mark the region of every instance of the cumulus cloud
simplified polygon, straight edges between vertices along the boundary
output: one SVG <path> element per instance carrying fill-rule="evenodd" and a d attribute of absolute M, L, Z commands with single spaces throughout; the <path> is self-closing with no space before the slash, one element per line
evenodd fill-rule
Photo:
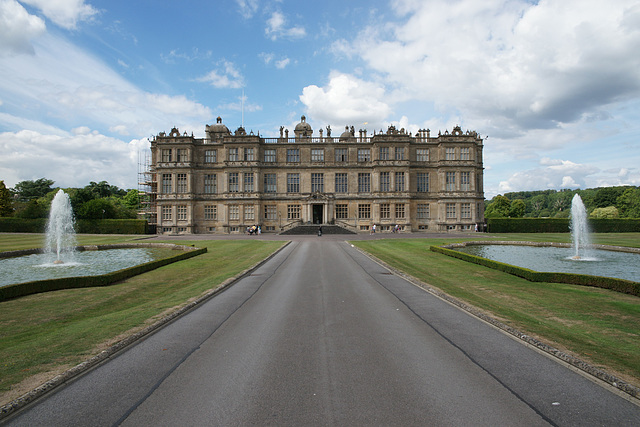
<path fill-rule="evenodd" d="M 80 187 L 86 185 L 91 181 L 105 180 L 122 188 L 137 188 L 138 153 L 150 147 L 147 139 L 135 139 L 128 142 L 112 138 L 84 127 L 75 129 L 72 133 L 64 135 L 48 135 L 33 131 L 6 132 L 0 134 L 0 144 L 3 154 L 0 158 L 0 174 L 4 179 L 7 186 L 13 187 L 17 182 L 45 177 L 54 180 L 57 185 L 65 187 Z"/>
<path fill-rule="evenodd" d="M 67 29 L 75 29 L 78 22 L 89 20 L 99 12 L 90 5 L 86 4 L 84 0 L 20 0 L 24 3 L 38 8 L 45 16 L 56 24 Z"/>
<path fill-rule="evenodd" d="M 334 53 L 363 60 L 369 68 L 385 76 L 385 83 L 407 99 L 433 101 L 442 110 L 452 109 L 468 119 L 487 120 L 494 128 L 488 130 L 493 134 L 520 135 L 532 129 L 551 129 L 561 124 L 579 121 L 587 117 L 597 117 L 609 104 L 640 96 L 640 55 L 640 34 L 637 30 L 640 19 L 640 7 L 635 0 L 618 0 L 611 2 L 596 0 L 550 0 L 538 2 L 519 0 L 478 2 L 474 0 L 437 0 L 425 2 L 398 0 L 391 3 L 400 20 L 386 25 L 373 24 L 360 31 L 353 41 L 339 40 L 333 45 Z"/>
<path fill-rule="evenodd" d="M 383 122 L 391 111 L 390 106 L 384 102 L 385 96 L 384 88 L 374 83 L 365 81 L 348 74 L 333 72 L 326 87 L 322 88 L 315 85 L 304 87 L 300 100 L 305 106 L 310 115 L 316 119 L 331 123 L 354 123 L 370 122 L 375 126 Z"/>
<path fill-rule="evenodd" d="M 29 14 L 24 7 L 14 0 L 0 0 L 0 55 L 13 54 L 34 54 L 34 49 L 31 43 L 31 40 L 41 35 L 47 30 L 44 21 L 39 17 Z"/>
<path fill-rule="evenodd" d="M 211 71 L 206 75 L 195 80 L 197 81 L 207 83 L 208 83 L 217 88 L 233 88 L 235 89 L 244 87 L 244 78 L 240 72 L 232 62 L 223 60 L 217 64 L 217 68 Z"/>
<path fill-rule="evenodd" d="M 513 191 L 536 190 L 543 188 L 586 188 L 595 181 L 596 175 L 602 171 L 593 165 L 583 164 L 578 164 L 568 160 L 544 158 L 539 161 L 540 167 L 515 173 L 510 176 L 508 180 L 500 182 L 498 190 L 501 193 Z"/>
<path fill-rule="evenodd" d="M 283 13 L 276 10 L 267 21 L 267 25 L 265 29 L 265 35 L 274 41 L 280 38 L 286 38 L 297 39 L 306 36 L 306 31 L 304 27 L 300 26 L 295 26 L 287 27 L 287 21 Z"/>

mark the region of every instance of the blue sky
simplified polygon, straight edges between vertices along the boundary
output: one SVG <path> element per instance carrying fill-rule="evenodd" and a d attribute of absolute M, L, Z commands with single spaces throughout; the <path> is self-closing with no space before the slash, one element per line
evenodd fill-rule
<path fill-rule="evenodd" d="M 242 124 L 242 95 L 244 91 L 244 126 L 264 136 L 277 136 L 281 125 L 291 130 L 304 114 L 316 133 L 329 124 L 336 133 L 348 125 L 374 132 L 393 124 L 413 132 L 421 128 L 444 132 L 457 125 L 485 136 L 485 197 L 512 191 L 640 184 L 640 4 L 635 0 L 391 0 L 357 0 L 310 2 L 275 0 L 164 1 L 32 0 L 0 0 L 0 177 L 10 188 L 19 181 L 44 177 L 54 180 L 57 186 L 72 187 L 103 180 L 124 188 L 137 188 L 138 153 L 148 147 L 148 137 L 175 127 L 201 137 L 219 115 L 232 131 Z"/>

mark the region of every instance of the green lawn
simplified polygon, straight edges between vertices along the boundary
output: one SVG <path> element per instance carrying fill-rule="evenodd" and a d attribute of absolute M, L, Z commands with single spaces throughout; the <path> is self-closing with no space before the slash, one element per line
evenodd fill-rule
<path fill-rule="evenodd" d="M 429 251 L 429 246 L 453 243 L 450 239 L 390 239 L 373 241 L 353 241 L 352 243 L 387 263 L 452 296 L 468 303 L 488 313 L 502 322 L 619 376 L 635 385 L 640 387 L 640 298 L 603 289 L 551 283 L 535 283 L 504 273 Z M 604 234 L 594 236 L 594 242 L 626 246 L 640 246 L 640 234 L 626 233 L 622 234 Z M 495 240 L 568 241 L 568 234 L 507 234 L 496 236 Z M 480 236 L 484 240 L 489 236 Z"/>
<path fill-rule="evenodd" d="M 125 336 L 150 324 L 164 314 L 217 287 L 226 280 L 260 261 L 282 246 L 284 242 L 253 240 L 217 241 L 178 242 L 208 248 L 208 253 L 187 260 L 181 261 L 135 277 L 121 283 L 106 287 L 66 290 L 28 296 L 0 303 L 0 404 L 4 404 L 49 378 L 55 373 L 84 361 Z M 0 234 L 0 250 L 33 248 L 41 245 L 43 236 Z M 79 244 L 99 244 L 134 241 L 137 236 L 78 236 Z"/>

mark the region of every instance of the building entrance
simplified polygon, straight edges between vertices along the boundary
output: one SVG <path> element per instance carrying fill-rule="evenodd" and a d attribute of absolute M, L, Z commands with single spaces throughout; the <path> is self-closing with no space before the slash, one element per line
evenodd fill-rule
<path fill-rule="evenodd" d="M 321 224 L 324 222 L 323 215 L 323 211 L 324 205 L 320 204 L 313 204 L 312 207 L 313 223 L 316 224 Z"/>

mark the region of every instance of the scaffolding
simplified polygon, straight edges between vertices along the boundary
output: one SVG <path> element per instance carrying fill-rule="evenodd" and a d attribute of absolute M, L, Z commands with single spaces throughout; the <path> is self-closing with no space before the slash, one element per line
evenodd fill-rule
<path fill-rule="evenodd" d="M 152 165 L 151 158 L 151 152 L 148 150 L 138 152 L 138 191 L 140 203 L 140 207 L 138 213 L 138 217 L 147 220 L 151 232 L 154 233 L 157 226 L 157 181 L 155 169 Z"/>

